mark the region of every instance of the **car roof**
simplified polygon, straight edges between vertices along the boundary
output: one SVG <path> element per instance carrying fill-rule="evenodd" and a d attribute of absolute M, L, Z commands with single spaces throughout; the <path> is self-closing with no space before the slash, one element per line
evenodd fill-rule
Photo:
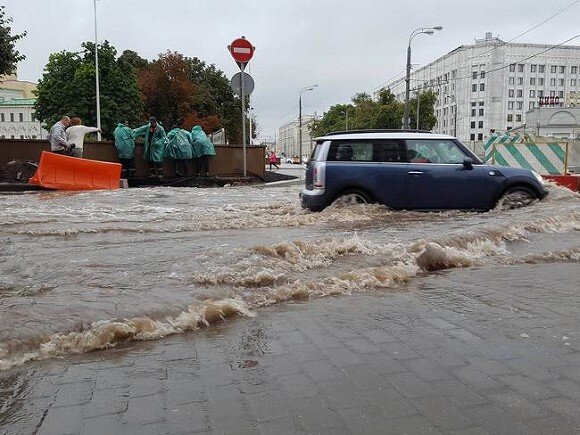
<path fill-rule="evenodd" d="M 354 131 L 352 132 L 338 132 L 319 137 L 314 140 L 319 141 L 330 140 L 361 139 L 455 139 L 453 136 L 423 132 L 393 131 Z"/>

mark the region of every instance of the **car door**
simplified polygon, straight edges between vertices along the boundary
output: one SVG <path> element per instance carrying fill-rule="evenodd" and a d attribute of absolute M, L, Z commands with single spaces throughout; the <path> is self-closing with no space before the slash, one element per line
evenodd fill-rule
<path fill-rule="evenodd" d="M 426 209 L 487 209 L 493 205 L 493 196 L 496 190 L 496 179 L 491 175 L 488 166 L 475 164 L 470 167 L 464 165 L 464 159 L 469 157 L 455 141 L 448 139 L 419 139 L 406 141 L 408 160 L 406 183 L 407 206 L 411 208 Z"/>

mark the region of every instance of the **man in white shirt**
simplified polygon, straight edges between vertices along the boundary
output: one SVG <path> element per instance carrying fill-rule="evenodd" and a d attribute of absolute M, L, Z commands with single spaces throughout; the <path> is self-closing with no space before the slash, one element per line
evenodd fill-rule
<path fill-rule="evenodd" d="M 72 155 L 76 157 L 82 157 L 84 138 L 85 134 L 93 133 L 101 130 L 96 127 L 90 127 L 82 125 L 82 120 L 76 116 L 71 119 L 71 126 L 66 129 L 66 135 L 68 143 L 74 143 L 75 147 L 72 151 Z"/>

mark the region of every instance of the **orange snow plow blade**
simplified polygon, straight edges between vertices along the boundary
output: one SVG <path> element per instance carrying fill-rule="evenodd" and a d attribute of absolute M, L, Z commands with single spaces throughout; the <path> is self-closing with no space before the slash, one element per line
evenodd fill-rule
<path fill-rule="evenodd" d="M 77 190 L 118 189 L 119 185 L 122 166 L 121 164 L 115 163 L 96 161 L 61 155 L 44 151 L 41 155 L 40 162 L 37 171 L 29 180 L 30 184 L 52 189 L 65 190 Z"/>

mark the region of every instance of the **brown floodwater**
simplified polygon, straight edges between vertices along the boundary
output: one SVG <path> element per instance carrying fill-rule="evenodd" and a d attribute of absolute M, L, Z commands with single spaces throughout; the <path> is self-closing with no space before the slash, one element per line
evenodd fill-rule
<path fill-rule="evenodd" d="M 77 193 L 50 192 L 0 195 L 0 371 L 33 360 L 108 348 L 124 341 L 158 339 L 195 328 L 232 315 L 254 316 L 260 307 L 297 299 L 304 300 L 329 295 L 358 293 L 373 290 L 392 291 L 407 283 L 444 269 L 491 265 L 502 267 L 523 263 L 580 262 L 580 195 L 552 185 L 549 198 L 522 210 L 494 210 L 487 213 L 394 211 L 378 205 L 336 204 L 317 214 L 300 208 L 297 186 L 272 188 L 236 187 L 219 189 L 159 188 Z"/>

